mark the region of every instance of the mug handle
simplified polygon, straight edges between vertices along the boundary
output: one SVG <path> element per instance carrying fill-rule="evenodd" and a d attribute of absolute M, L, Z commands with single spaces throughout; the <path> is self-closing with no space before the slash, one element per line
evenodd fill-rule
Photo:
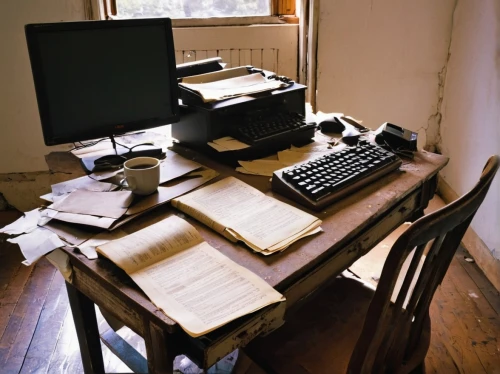
<path fill-rule="evenodd" d="M 137 185 L 136 182 L 136 178 L 132 177 L 133 176 L 130 176 L 123 178 L 120 182 L 121 187 L 126 182 L 128 186 L 131 190 L 133 190 L 135 189 Z"/>

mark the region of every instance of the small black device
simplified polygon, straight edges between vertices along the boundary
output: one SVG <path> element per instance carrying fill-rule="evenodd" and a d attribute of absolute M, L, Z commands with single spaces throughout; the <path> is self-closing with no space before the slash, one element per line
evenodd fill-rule
<path fill-rule="evenodd" d="M 279 170 L 273 173 L 272 182 L 272 190 L 281 194 L 313 210 L 319 210 L 344 197 L 357 191 L 364 186 L 399 168 L 402 163 L 401 159 L 393 153 L 365 140 L 360 140 L 356 146 L 345 148 L 341 151 L 332 153 L 297 165 Z"/>
<path fill-rule="evenodd" d="M 321 130 L 321 132 L 326 133 L 332 133 L 341 134 L 346 128 L 346 126 L 341 122 L 337 116 L 332 115 L 326 117 L 319 122 L 318 125 Z"/>
<path fill-rule="evenodd" d="M 417 151 L 417 133 L 411 131 L 387 122 L 381 126 L 382 130 L 376 137 L 376 142 L 379 144 L 384 145 L 385 143 L 394 150 L 401 151 Z"/>
<path fill-rule="evenodd" d="M 167 18 L 155 19 L 67 22 L 43 24 L 27 24 L 25 30 L 45 145 L 54 145 L 100 138 L 170 124 L 179 120 L 178 88 L 171 20 Z M 146 146 L 141 149 L 142 155 L 148 154 L 148 147 L 155 156 L 161 148 Z M 127 158 L 132 158 L 135 151 L 123 150 Z M 87 171 L 92 171 L 92 165 L 83 162 Z M 113 138 L 114 153 L 118 154 Z"/>
<path fill-rule="evenodd" d="M 214 57 L 212 58 L 188 62 L 176 65 L 177 77 L 178 79 L 194 75 L 204 74 L 216 71 L 222 70 L 223 68 L 221 64 L 223 59 L 220 57 Z"/>

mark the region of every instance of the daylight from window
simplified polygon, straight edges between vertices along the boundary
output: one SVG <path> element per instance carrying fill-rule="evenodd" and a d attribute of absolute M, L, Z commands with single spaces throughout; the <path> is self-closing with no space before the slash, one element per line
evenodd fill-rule
<path fill-rule="evenodd" d="M 270 15 L 270 0 L 116 0 L 117 8 L 118 18 L 137 18 L 158 17 L 183 18 L 231 17 L 246 16 L 263 16 Z"/>

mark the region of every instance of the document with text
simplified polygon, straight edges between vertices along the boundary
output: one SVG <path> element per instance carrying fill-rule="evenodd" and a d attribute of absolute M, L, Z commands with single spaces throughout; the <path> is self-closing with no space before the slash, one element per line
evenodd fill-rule
<path fill-rule="evenodd" d="M 186 221 L 173 215 L 153 225 L 122 238 L 97 247 L 97 251 L 111 260 L 128 274 L 159 309 L 176 322 L 190 335 L 194 337 L 203 335 L 237 318 L 253 312 L 271 304 L 285 301 L 284 297 L 258 276 L 249 270 L 235 263 L 205 242 L 196 229 Z"/>
<path fill-rule="evenodd" d="M 229 177 L 193 192 L 172 200 L 172 205 L 182 211 L 198 220 L 229 239 L 242 241 L 254 250 L 266 255 L 286 249 L 292 243 L 306 236 L 318 233 L 322 222 L 318 218 L 299 209 L 268 196 L 255 188 L 233 177 Z"/>

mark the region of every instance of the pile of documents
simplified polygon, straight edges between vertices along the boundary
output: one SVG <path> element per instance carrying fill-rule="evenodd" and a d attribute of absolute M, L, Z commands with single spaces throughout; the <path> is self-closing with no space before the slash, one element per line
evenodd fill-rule
<path fill-rule="evenodd" d="M 122 170 L 117 170 L 105 172 L 106 178 L 99 180 L 93 179 L 91 175 L 52 185 L 52 193 L 40 197 L 53 204 L 28 212 L 16 222 L 0 229 L 0 233 L 4 233 L 15 237 L 8 240 L 19 245 L 26 260 L 24 264 L 29 265 L 56 248 L 66 245 L 73 245 L 88 249 L 87 253 L 81 250 L 91 258 L 96 256 L 92 248 L 99 244 L 123 235 L 121 231 L 114 235 L 105 235 L 95 244 L 85 246 L 84 242 L 104 230 L 113 231 L 137 217 L 175 198 L 200 186 L 218 175 L 214 170 L 206 168 L 195 162 L 184 158 L 169 150 L 161 165 L 160 186 L 156 192 L 148 196 L 135 196 L 129 191 L 120 191 L 120 181 L 123 177 Z"/>
<path fill-rule="evenodd" d="M 201 222 L 233 242 L 241 241 L 257 252 L 267 255 L 286 249 L 290 245 L 301 238 L 321 232 L 321 221 L 316 217 L 301 210 L 268 196 L 247 184 L 233 177 L 229 177 L 222 180 L 180 197 L 172 200 L 172 205 Z"/>
<path fill-rule="evenodd" d="M 347 146 L 343 143 L 332 145 L 334 139 L 318 132 L 311 143 L 301 147 L 291 146 L 290 149 L 280 151 L 275 155 L 261 159 L 250 161 L 238 161 L 240 166 L 236 168 L 236 171 L 245 174 L 267 176 L 271 177 L 275 171 L 287 167 L 312 160 L 328 154 L 340 151 Z"/>
<path fill-rule="evenodd" d="M 280 81 L 266 79 L 261 73 L 255 73 L 251 74 L 246 67 L 235 67 L 237 68 L 226 69 L 219 71 L 187 77 L 183 78 L 179 86 L 183 89 L 187 90 L 200 97 L 203 102 L 212 102 L 244 95 L 248 95 L 280 88 L 286 84 Z"/>
<path fill-rule="evenodd" d="M 160 310 L 177 322 L 190 335 L 194 337 L 203 335 L 239 317 L 253 312 L 271 304 L 284 301 L 284 297 L 261 278 L 245 268 L 235 263 L 205 242 L 197 230 L 184 220 L 175 216 L 166 219 L 123 238 L 97 247 L 98 252 L 107 257 L 126 272 Z"/>

